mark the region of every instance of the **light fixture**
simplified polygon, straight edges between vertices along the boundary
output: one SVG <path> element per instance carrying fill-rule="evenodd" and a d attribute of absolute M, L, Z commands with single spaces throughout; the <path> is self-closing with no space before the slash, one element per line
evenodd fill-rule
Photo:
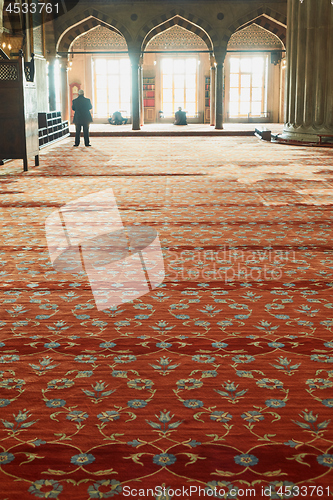
<path fill-rule="evenodd" d="M 4 41 L 2 44 L 2 48 L 5 48 L 6 47 L 6 43 Z"/>

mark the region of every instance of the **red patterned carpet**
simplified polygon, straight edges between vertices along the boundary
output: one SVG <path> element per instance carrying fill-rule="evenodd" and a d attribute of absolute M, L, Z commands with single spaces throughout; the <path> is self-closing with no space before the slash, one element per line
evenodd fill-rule
<path fill-rule="evenodd" d="M 106 498 L 151 498 L 156 500 L 216 498 L 331 498 L 333 494 L 333 258 L 332 243 L 333 149 L 296 147 L 264 143 L 254 138 L 92 138 L 93 148 L 73 148 L 69 139 L 42 152 L 40 167 L 29 166 L 29 173 L 23 174 L 20 160 L 1 166 L 1 279 L 0 396 L 1 417 L 0 468 L 1 500 L 44 498 L 79 500 Z M 163 250 L 166 277 L 162 285 L 141 298 L 98 312 L 85 272 L 73 274 L 56 271 L 51 265 L 45 235 L 45 218 L 68 202 L 112 187 L 124 226 L 152 226 L 158 232 Z"/>

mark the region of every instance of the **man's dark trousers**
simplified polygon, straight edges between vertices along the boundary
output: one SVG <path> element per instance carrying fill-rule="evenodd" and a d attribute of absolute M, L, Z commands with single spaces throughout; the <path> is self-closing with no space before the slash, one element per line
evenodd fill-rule
<path fill-rule="evenodd" d="M 76 124 L 75 144 L 75 146 L 79 146 L 80 140 L 81 127 L 83 127 L 84 140 L 85 146 L 88 146 L 89 144 L 89 124 Z"/>

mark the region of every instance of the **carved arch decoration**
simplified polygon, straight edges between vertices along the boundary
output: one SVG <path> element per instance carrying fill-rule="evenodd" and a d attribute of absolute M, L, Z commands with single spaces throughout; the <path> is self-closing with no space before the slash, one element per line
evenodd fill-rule
<path fill-rule="evenodd" d="M 159 16 L 144 25 L 141 30 L 139 36 L 142 41 L 141 49 L 143 53 L 152 38 L 173 26 L 178 25 L 197 35 L 206 43 L 208 50 L 214 51 L 214 42 L 217 42 L 218 36 L 210 25 L 202 19 L 199 18 L 191 14 L 186 14 L 183 9 L 173 9 L 168 15 L 166 14 Z"/>
<path fill-rule="evenodd" d="M 232 34 L 237 31 L 253 23 L 254 22 L 264 28 L 271 32 L 280 38 L 284 45 L 286 44 L 286 34 L 287 20 L 286 16 L 280 13 L 273 10 L 269 7 L 263 6 L 253 11 L 252 11 L 238 19 L 233 22 L 228 28 L 230 34 L 224 36 L 224 41 L 227 42 Z"/>
<path fill-rule="evenodd" d="M 265 29 L 278 37 L 284 46 L 286 46 L 286 26 L 277 23 L 264 15 L 262 15 L 255 19 L 254 19 L 238 28 L 236 31 L 237 32 L 255 23 L 259 26 Z"/>
<path fill-rule="evenodd" d="M 67 21 L 68 28 L 63 30 L 58 39 L 57 46 L 57 52 L 68 52 L 71 45 L 78 36 L 80 36 L 98 26 L 103 26 L 108 28 L 123 36 L 128 44 L 132 41 L 131 36 L 126 28 L 115 19 L 99 12 L 95 9 L 91 8 L 84 11 L 82 14 L 84 18 L 77 16 Z"/>

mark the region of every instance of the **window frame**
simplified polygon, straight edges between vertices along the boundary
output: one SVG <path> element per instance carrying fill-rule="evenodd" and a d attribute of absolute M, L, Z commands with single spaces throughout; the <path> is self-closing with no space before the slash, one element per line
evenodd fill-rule
<path fill-rule="evenodd" d="M 197 118 L 199 113 L 198 91 L 199 71 L 199 67 L 200 59 L 196 56 L 192 54 L 190 55 L 183 54 L 179 55 L 174 54 L 171 56 L 163 56 L 161 60 L 160 80 L 161 82 L 161 107 L 165 118 L 172 118 L 180 105 L 186 113 L 188 118 Z M 185 72 L 179 74 L 175 73 L 174 66 L 172 74 L 165 73 L 163 69 L 163 64 L 166 59 L 172 60 L 174 65 L 175 61 L 184 61 L 184 68 L 186 64 L 186 60 L 190 59 L 195 60 L 196 65 L 195 74 L 195 101 L 188 101 L 195 104 L 195 110 L 194 114 L 189 112 L 187 109 L 187 104 L 186 93 L 187 89 L 186 84 L 186 78 L 190 73 Z M 179 75 L 183 75 L 184 88 L 183 103 L 179 103 L 175 98 L 175 91 L 177 88 L 175 85 L 175 76 Z M 172 113 L 167 113 L 164 108 L 165 107 L 164 92 L 166 90 L 171 90 L 172 94 Z M 172 80 L 172 88 L 164 88 L 164 74 L 171 76 Z M 169 103 L 171 101 L 165 101 Z"/>
<path fill-rule="evenodd" d="M 247 53 L 241 53 L 236 51 L 229 54 L 228 67 L 229 82 L 228 97 L 228 102 L 227 113 L 228 119 L 235 120 L 240 120 L 245 118 L 252 119 L 261 119 L 267 116 L 268 110 L 268 91 L 269 53 L 262 51 Z M 241 71 L 241 60 L 247 58 L 255 59 L 259 57 L 263 59 L 263 64 L 262 83 L 261 87 L 253 84 L 253 78 L 254 74 L 253 70 L 249 71 Z M 241 89 L 245 88 L 249 89 L 250 96 L 249 103 L 249 111 L 245 113 L 241 111 Z M 234 58 L 239 60 L 239 69 L 238 73 L 231 71 L 231 60 Z M 250 85 L 242 87 L 241 80 L 244 75 L 250 75 Z M 253 90 L 261 88 L 261 101 L 255 100 L 253 98 Z M 260 114 L 253 114 L 253 104 L 260 101 L 261 105 Z M 238 106 L 238 113 L 236 114 L 230 111 L 231 104 L 237 102 Z M 238 86 L 231 86 L 232 75 L 238 75 Z M 237 89 L 238 93 L 238 100 L 231 100 L 231 93 L 233 89 Z"/>
<path fill-rule="evenodd" d="M 131 68 L 129 56 L 124 51 L 124 56 L 113 56 L 97 55 L 92 58 L 92 75 L 93 83 L 92 81 L 93 91 L 93 117 L 97 119 L 102 119 L 110 117 L 115 111 L 119 111 L 123 113 L 124 117 L 131 118 L 132 103 L 131 80 Z M 106 114 L 102 115 L 98 113 L 98 98 L 97 75 L 100 74 L 96 72 L 96 60 L 104 60 L 106 63 L 106 71 L 104 75 L 106 78 L 106 90 L 107 94 L 106 109 Z M 122 99 L 122 94 L 121 72 L 120 63 L 122 59 L 128 61 L 129 68 L 129 72 L 127 76 L 129 81 L 129 99 L 126 103 Z M 110 98 L 110 80 L 113 75 L 117 75 L 119 80 L 118 87 L 118 101 L 119 109 L 111 109 L 110 106 L 112 102 Z M 118 73 L 110 73 L 108 70 L 108 60 L 118 61 Z M 129 109 L 124 109 L 123 105 L 127 104 Z"/>

